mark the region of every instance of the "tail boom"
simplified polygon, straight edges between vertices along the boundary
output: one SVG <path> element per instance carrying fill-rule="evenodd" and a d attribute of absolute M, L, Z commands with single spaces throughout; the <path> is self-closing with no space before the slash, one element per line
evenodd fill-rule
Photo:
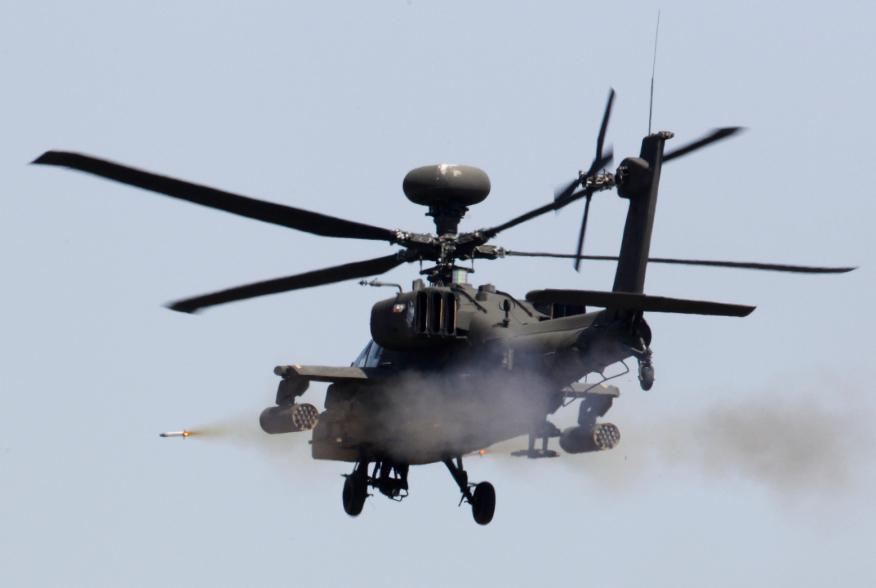
<path fill-rule="evenodd" d="M 618 171 L 618 194 L 630 201 L 613 289 L 616 292 L 643 293 L 644 284 L 656 207 L 665 141 L 672 137 L 672 133 L 664 131 L 647 136 L 643 139 L 639 158 L 629 158 L 622 163 Z"/>

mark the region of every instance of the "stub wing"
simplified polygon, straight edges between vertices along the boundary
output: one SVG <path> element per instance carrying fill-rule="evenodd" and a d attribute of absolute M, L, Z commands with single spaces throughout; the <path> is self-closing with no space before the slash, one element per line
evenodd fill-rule
<path fill-rule="evenodd" d="M 585 382 L 575 382 L 563 390 L 564 394 L 567 398 L 584 398 L 588 396 L 607 397 L 616 398 L 620 395 L 620 391 L 618 387 L 612 385 L 602 384 L 589 384 Z"/>
<path fill-rule="evenodd" d="M 320 366 L 312 366 L 292 365 L 290 366 L 278 366 L 274 372 L 285 379 L 298 378 L 309 381 L 334 383 L 352 381 L 364 381 L 376 379 L 375 368 Z"/>

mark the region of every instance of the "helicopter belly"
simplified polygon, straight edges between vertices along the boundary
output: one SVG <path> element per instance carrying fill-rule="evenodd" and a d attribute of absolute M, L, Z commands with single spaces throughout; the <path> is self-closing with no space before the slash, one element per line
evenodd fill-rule
<path fill-rule="evenodd" d="M 429 463 L 468 453 L 528 432 L 552 410 L 555 395 L 542 381 L 505 375 L 486 378 L 444 377 L 437 381 L 420 376 L 409 377 L 382 385 L 336 384 L 330 387 L 326 402 L 326 409 L 313 433 L 313 458 L 356 462 L 363 457 L 386 459 L 401 463 L 416 464 Z"/>

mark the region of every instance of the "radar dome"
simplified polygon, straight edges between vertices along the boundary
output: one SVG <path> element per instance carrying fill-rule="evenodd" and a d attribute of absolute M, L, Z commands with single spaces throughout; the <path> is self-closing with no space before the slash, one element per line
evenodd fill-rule
<path fill-rule="evenodd" d="M 406 196 L 411 202 L 430 207 L 442 207 L 447 205 L 468 206 L 479 203 L 487 197 L 491 187 L 489 178 L 483 170 L 472 166 L 451 164 L 439 164 L 416 168 L 406 175 L 403 182 L 403 189 Z"/>

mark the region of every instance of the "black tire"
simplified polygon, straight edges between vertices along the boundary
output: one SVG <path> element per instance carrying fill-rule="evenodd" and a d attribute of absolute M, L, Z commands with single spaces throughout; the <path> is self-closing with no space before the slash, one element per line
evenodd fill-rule
<path fill-rule="evenodd" d="M 360 476 L 354 475 L 350 475 L 346 477 L 343 489 L 342 496 L 343 507 L 345 512 L 352 517 L 358 516 L 361 512 L 367 497 L 367 486 Z"/>
<path fill-rule="evenodd" d="M 492 484 L 488 482 L 480 482 L 475 488 L 472 498 L 471 504 L 473 517 L 476 523 L 480 525 L 486 525 L 490 523 L 494 515 L 496 498 L 495 490 Z"/>
<path fill-rule="evenodd" d="M 655 378 L 655 372 L 653 366 L 649 365 L 641 367 L 639 376 L 640 384 L 641 388 L 645 391 L 650 390 L 653 386 Z"/>

